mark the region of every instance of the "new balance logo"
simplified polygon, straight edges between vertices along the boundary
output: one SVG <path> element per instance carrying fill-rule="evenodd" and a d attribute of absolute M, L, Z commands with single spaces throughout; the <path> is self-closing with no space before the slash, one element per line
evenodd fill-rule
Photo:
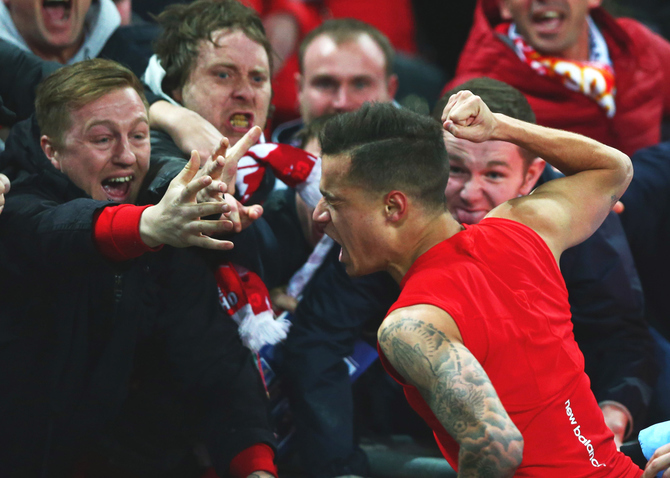
<path fill-rule="evenodd" d="M 600 464 L 594 456 L 594 448 L 590 440 L 589 440 L 581 434 L 581 426 L 577 424 L 577 421 L 570 406 L 570 400 L 565 401 L 566 411 L 566 415 L 568 416 L 569 420 L 572 425 L 576 425 L 573 430 L 574 433 L 577 438 L 585 447 L 589 455 L 589 459 L 592 466 L 597 467 L 602 467 L 607 465 L 603 464 Z"/>

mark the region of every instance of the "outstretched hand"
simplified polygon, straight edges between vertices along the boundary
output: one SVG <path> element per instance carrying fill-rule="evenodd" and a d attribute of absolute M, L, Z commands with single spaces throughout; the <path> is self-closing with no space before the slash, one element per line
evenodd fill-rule
<path fill-rule="evenodd" d="M 203 248 L 224 250 L 233 248 L 233 242 L 215 239 L 209 236 L 221 234 L 231 231 L 234 227 L 233 222 L 223 217 L 218 220 L 202 220 L 201 217 L 225 214 L 232 212 L 231 206 L 225 202 L 210 202 L 199 204 L 195 201 L 197 193 L 211 185 L 213 180 L 210 176 L 203 176 L 196 178 L 200 164 L 200 158 L 198 153 L 194 151 L 189 161 L 182 171 L 173 179 L 166 193 L 159 203 L 144 210 L 140 220 L 140 235 L 143 241 L 150 247 L 166 244 L 176 247 L 198 246 Z"/>
<path fill-rule="evenodd" d="M 660 472 L 665 470 L 662 476 L 664 478 L 670 478 L 670 443 L 658 448 L 646 465 L 642 478 L 653 478 Z"/>
<path fill-rule="evenodd" d="M 258 142 L 262 131 L 259 126 L 255 126 L 244 135 L 235 145 L 231 147 L 228 139 L 224 137 L 219 143 L 218 147 L 214 151 L 196 177 L 210 176 L 213 180 L 212 184 L 199 192 L 197 198 L 198 202 L 221 201 L 224 193 L 234 194 L 237 169 L 239 160 L 246 154 L 249 148 Z"/>
<path fill-rule="evenodd" d="M 225 217 L 233 223 L 233 232 L 237 233 L 245 229 L 256 220 L 261 217 L 263 213 L 263 209 L 261 205 L 257 205 L 245 206 L 229 194 L 225 194 L 225 201 L 230 207 L 230 211 L 224 214 Z"/>
<path fill-rule="evenodd" d="M 478 143 L 486 141 L 492 138 L 493 132 L 496 126 L 496 119 L 486 104 L 478 96 L 474 95 L 469 91 L 463 90 L 451 96 L 446 105 L 441 118 L 445 129 L 456 137 Z"/>

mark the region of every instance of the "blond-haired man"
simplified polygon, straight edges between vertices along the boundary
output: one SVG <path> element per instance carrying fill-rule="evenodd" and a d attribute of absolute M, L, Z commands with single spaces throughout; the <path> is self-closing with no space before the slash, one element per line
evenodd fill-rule
<path fill-rule="evenodd" d="M 40 139 L 46 158 L 18 155 L 2 158 L 12 175 L 12 196 L 1 216 L 0 250 L 7 257 L 2 278 L 3 304 L 0 319 L 3 341 L 0 381 L 7 392 L 2 397 L 0 472 L 3 476 L 69 475 L 75 463 L 114 437 L 123 436 L 123 420 L 144 397 L 178 397 L 174 402 L 192 412 L 183 423 L 163 423 L 167 415 L 144 413 L 137 429 L 149 423 L 156 434 L 162 432 L 160 445 L 168 450 L 183 435 L 195 434 L 205 441 L 218 474 L 271 476 L 276 473 L 272 462 L 274 437 L 269 426 L 262 383 L 249 351 L 242 346 L 235 329 L 220 309 L 214 278 L 201 257 L 184 246 L 195 245 L 215 249 L 228 249 L 231 243 L 209 237 L 231 229 L 229 220 L 200 220 L 204 216 L 231 211 L 224 202 L 196 203 L 197 192 L 211 186 L 221 191 L 225 186 L 204 175 L 196 176 L 199 160 L 195 154 L 157 205 L 135 206 L 148 167 L 150 150 L 147 110 L 140 83 L 130 71 L 107 60 L 89 60 L 59 69 L 41 85 L 37 95 L 37 118 L 43 134 Z M 155 455 L 149 470 L 167 477 L 188 458 L 172 452 L 168 462 Z M 148 471 L 117 460 L 117 477 Z M 256 130 L 240 146 L 253 142 L 260 132 Z M 167 405 L 156 401 L 157 410 Z"/>

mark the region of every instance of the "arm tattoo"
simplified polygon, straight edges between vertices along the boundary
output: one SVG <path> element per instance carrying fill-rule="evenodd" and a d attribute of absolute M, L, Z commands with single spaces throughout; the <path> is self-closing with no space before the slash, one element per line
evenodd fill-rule
<path fill-rule="evenodd" d="M 460 444 L 459 461 L 459 477 L 493 477 L 512 476 L 521 461 L 523 438 L 503 407 L 492 384 L 480 364 L 464 345 L 453 342 L 442 332 L 429 323 L 409 318 L 401 318 L 386 326 L 379 337 L 379 343 L 386 357 L 401 375 L 417 388 L 445 429 Z"/>

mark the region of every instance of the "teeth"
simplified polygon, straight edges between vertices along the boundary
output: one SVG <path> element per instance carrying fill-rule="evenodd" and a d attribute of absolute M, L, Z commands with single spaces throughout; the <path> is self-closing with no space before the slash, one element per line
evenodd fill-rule
<path fill-rule="evenodd" d="M 233 127 L 238 127 L 245 128 L 249 126 L 249 122 L 246 116 L 242 114 L 236 114 L 231 117 L 230 122 Z"/>
<path fill-rule="evenodd" d="M 559 13 L 555 11 L 550 11 L 543 13 L 541 16 L 542 19 L 556 19 L 560 17 Z"/>
<path fill-rule="evenodd" d="M 114 183 L 119 183 L 128 182 L 132 180 L 134 176 L 130 175 L 129 176 L 116 178 L 112 178 L 108 180 L 107 181 L 107 182 Z"/>

